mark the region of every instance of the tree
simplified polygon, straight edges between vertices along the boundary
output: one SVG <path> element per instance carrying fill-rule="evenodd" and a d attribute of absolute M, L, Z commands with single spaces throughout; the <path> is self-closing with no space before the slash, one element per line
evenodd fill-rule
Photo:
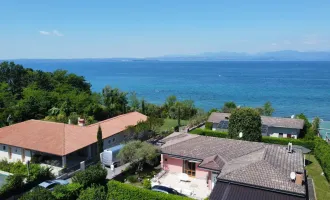
<path fill-rule="evenodd" d="M 146 114 L 145 107 L 145 101 L 143 98 L 141 101 L 141 110 L 142 114 Z"/>
<path fill-rule="evenodd" d="M 100 125 L 98 126 L 97 137 L 97 159 L 101 158 L 100 157 L 100 153 L 104 152 L 103 151 L 103 146 L 102 131 Z"/>
<path fill-rule="evenodd" d="M 135 140 L 136 141 L 131 141 L 126 144 L 120 151 L 118 155 L 118 157 L 122 162 L 126 163 L 130 163 L 137 166 L 138 171 L 142 171 L 143 169 L 143 165 L 146 163 L 152 166 L 155 162 L 156 164 L 156 159 L 159 154 L 159 150 L 154 146 L 146 142 L 143 142 Z"/>
<path fill-rule="evenodd" d="M 261 126 L 262 126 L 260 114 L 254 109 L 250 108 L 239 108 L 241 109 L 236 109 L 231 112 L 231 115 L 229 119 L 229 123 L 228 134 L 230 138 L 232 138 L 236 139 L 240 138 L 240 133 L 242 133 L 242 138 L 243 140 L 260 142 L 262 138 L 261 130 Z"/>
<path fill-rule="evenodd" d="M 178 122 L 178 127 L 182 126 L 181 125 L 180 121 L 181 115 L 180 105 L 179 107 L 178 105 L 178 118 L 177 116 Z"/>
<path fill-rule="evenodd" d="M 266 116 L 272 116 L 272 115 L 275 110 L 272 106 L 270 102 L 268 101 L 264 104 L 263 108 L 265 117 Z"/>
<path fill-rule="evenodd" d="M 236 104 L 234 103 L 236 102 L 231 101 L 229 102 L 225 102 L 223 107 L 222 107 L 221 111 L 225 113 L 229 113 L 233 110 L 237 108 Z"/>
<path fill-rule="evenodd" d="M 72 182 L 81 184 L 84 188 L 91 186 L 93 184 L 102 184 L 106 181 L 107 171 L 99 162 L 98 164 L 94 165 L 92 165 L 86 169 L 87 170 L 77 172 L 72 178 Z"/>
<path fill-rule="evenodd" d="M 299 135 L 299 138 L 304 138 L 308 132 L 311 127 L 311 125 L 309 121 L 306 116 L 302 113 L 298 114 L 296 117 L 297 119 L 301 119 L 304 120 L 304 126 Z"/>
<path fill-rule="evenodd" d="M 129 98 L 129 105 L 131 110 L 134 111 L 138 111 L 140 108 L 140 102 L 138 98 L 137 97 L 136 92 L 131 92 Z"/>
<path fill-rule="evenodd" d="M 312 125 L 313 131 L 315 136 L 318 136 L 319 132 L 320 118 L 319 117 L 315 117 L 313 120 Z"/>

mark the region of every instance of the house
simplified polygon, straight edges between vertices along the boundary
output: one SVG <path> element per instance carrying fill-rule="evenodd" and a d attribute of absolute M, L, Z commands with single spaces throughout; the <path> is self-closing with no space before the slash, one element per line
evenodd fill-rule
<path fill-rule="evenodd" d="M 304 122 L 302 119 L 288 118 L 273 117 L 265 116 L 261 116 L 262 126 L 261 131 L 262 129 L 262 135 L 264 136 L 268 136 L 282 138 L 293 138 L 297 139 L 300 133 L 304 126 Z M 207 121 L 212 123 L 212 130 L 227 131 L 229 123 L 229 121 L 230 113 L 225 113 L 213 112 L 210 116 Z"/>
<path fill-rule="evenodd" d="M 140 121 L 145 121 L 148 117 L 138 112 L 133 112 L 121 115 L 88 126 L 84 126 L 84 121 L 79 119 L 79 125 L 75 125 L 37 120 L 29 120 L 6 127 L 0 128 L 0 159 L 6 159 L 10 161 L 19 161 L 26 162 L 30 160 L 33 155 L 41 155 L 46 156 L 61 163 L 60 166 L 65 167 L 75 165 L 81 161 L 89 159 L 97 155 L 97 135 L 98 127 L 100 126 L 102 130 L 103 142 L 103 148 L 105 149 L 120 144 L 127 138 L 128 134 L 125 130 L 127 126 L 135 125 Z"/>
<path fill-rule="evenodd" d="M 243 199 L 253 200 L 264 199 L 278 199 L 297 200 L 306 199 L 306 195 L 305 174 L 303 162 L 304 158 L 300 149 L 295 149 L 290 153 L 286 146 L 268 144 L 238 140 L 219 138 L 183 133 L 173 133 L 161 141 L 161 166 L 164 171 L 162 176 L 158 180 L 158 184 L 163 184 L 172 187 L 177 190 L 190 190 L 190 196 L 200 199 L 210 195 L 210 200 Z M 180 184 L 182 173 L 187 174 L 189 178 L 190 185 L 186 183 Z M 289 178 L 294 175 L 294 179 Z"/>

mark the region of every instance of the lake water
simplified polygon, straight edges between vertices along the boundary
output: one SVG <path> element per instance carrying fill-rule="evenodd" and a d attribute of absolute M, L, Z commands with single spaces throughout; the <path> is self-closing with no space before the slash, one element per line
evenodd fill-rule
<path fill-rule="evenodd" d="M 238 105 L 247 106 L 261 106 L 267 101 L 271 102 L 276 110 L 274 115 L 279 116 L 290 116 L 297 113 L 304 113 L 310 118 L 315 116 L 319 116 L 324 119 L 330 120 L 330 62 L 167 62 L 147 61 L 125 62 L 116 62 L 100 60 L 24 60 L 14 62 L 22 64 L 26 67 L 48 71 L 52 71 L 56 69 L 65 69 L 71 72 L 84 76 L 92 85 L 93 91 L 100 91 L 107 84 L 125 91 L 136 91 L 139 97 L 144 97 L 148 102 L 161 103 L 165 100 L 167 96 L 174 94 L 180 99 L 190 99 L 194 100 L 196 105 L 207 110 L 211 108 L 219 108 L 227 101 L 235 101 Z"/>

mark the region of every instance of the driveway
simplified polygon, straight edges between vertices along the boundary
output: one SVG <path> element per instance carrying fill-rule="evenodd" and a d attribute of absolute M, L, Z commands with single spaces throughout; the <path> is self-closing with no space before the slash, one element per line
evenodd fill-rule
<path fill-rule="evenodd" d="M 107 175 L 106 179 L 112 179 L 116 176 L 122 173 L 122 171 L 124 171 L 130 164 L 131 163 L 127 163 L 125 164 L 120 166 L 116 168 L 112 171 L 109 167 L 105 167 L 105 168 L 107 171 L 108 172 Z"/>

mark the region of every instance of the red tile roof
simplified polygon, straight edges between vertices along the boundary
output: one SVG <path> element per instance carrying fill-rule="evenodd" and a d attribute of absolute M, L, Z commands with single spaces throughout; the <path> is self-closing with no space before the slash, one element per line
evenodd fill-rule
<path fill-rule="evenodd" d="M 94 143 L 97 141 L 96 137 L 98 126 L 101 125 L 103 138 L 107 138 L 125 130 L 128 125 L 136 125 L 139 121 L 147 119 L 147 116 L 137 112 L 126 113 L 88 126 L 80 127 L 81 126 L 38 120 L 30 120 L 5 127 L 0 128 L 0 143 L 20 147 L 27 149 L 48 153 L 61 156 L 66 155 L 70 153 Z"/>

